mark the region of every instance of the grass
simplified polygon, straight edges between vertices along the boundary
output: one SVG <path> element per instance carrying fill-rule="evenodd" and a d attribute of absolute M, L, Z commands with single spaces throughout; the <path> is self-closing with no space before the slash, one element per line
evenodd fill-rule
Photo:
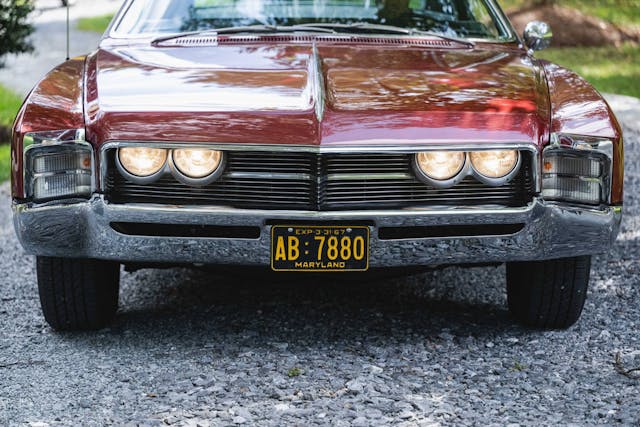
<path fill-rule="evenodd" d="M 587 1 L 583 0 L 562 0 L 557 3 L 563 6 L 573 7 L 580 10 L 585 13 L 613 23 L 620 26 L 640 26 L 640 0 L 591 0 Z M 526 6 L 531 4 L 533 0 L 498 0 L 505 10 L 509 10 L 520 7 Z"/>
<path fill-rule="evenodd" d="M 84 18 L 79 19 L 76 28 L 82 31 L 87 31 L 101 33 L 105 32 L 114 15 L 110 14 L 101 16 Z"/>
<path fill-rule="evenodd" d="M 10 175 L 11 165 L 10 150 L 10 146 L 7 144 L 0 144 L 0 182 L 4 182 L 5 180 L 9 179 Z"/>
<path fill-rule="evenodd" d="M 601 92 L 621 94 L 640 98 L 640 68 L 637 64 L 637 60 L 640 56 L 640 45 L 627 44 L 619 48 L 608 47 L 598 48 L 562 48 L 550 49 L 538 53 L 537 56 L 551 61 L 575 71 L 590 82 Z"/>
<path fill-rule="evenodd" d="M 299 376 L 303 374 L 303 370 L 297 367 L 292 367 L 294 368 L 289 369 L 287 373 L 288 377 L 290 378 L 294 378 Z"/>
<path fill-rule="evenodd" d="M 22 98 L 0 84 L 0 126 L 10 128 L 12 125 L 16 115 L 22 103 Z"/>
<path fill-rule="evenodd" d="M 21 105 L 22 101 L 21 97 L 1 85 L 0 86 L 0 127 L 4 129 L 0 130 L 0 135 L 6 135 L 10 134 L 10 130 L 16 115 Z M 0 141 L 0 183 L 8 179 L 10 175 L 10 147 L 7 143 L 10 141 Z"/>

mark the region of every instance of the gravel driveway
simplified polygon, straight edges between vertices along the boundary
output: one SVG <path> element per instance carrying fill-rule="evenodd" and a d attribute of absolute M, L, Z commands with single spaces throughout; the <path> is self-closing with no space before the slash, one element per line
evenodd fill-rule
<path fill-rule="evenodd" d="M 621 375 L 613 364 L 617 352 L 625 370 L 640 366 L 640 268 L 638 264 L 640 233 L 639 198 L 640 162 L 640 101 L 616 96 L 613 103 L 626 125 L 627 183 L 626 210 L 622 233 L 610 258 L 594 261 L 591 292 L 581 323 L 567 332 L 532 332 L 513 325 L 506 311 L 504 268 L 456 269 L 401 279 L 381 278 L 360 283 L 332 282 L 300 276 L 285 278 L 220 275 L 188 270 L 144 271 L 124 275 L 120 312 L 113 327 L 96 333 L 58 334 L 47 327 L 40 313 L 32 257 L 25 256 L 15 238 L 11 224 L 8 185 L 0 185 L 0 273 L 0 425 L 70 425 L 140 424 L 203 425 L 405 425 L 501 425 L 614 424 L 640 425 L 640 380 Z"/>

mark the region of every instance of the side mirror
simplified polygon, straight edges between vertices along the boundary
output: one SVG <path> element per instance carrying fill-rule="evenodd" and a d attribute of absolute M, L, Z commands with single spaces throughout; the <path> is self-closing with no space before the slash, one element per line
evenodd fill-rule
<path fill-rule="evenodd" d="M 528 48 L 533 51 L 537 51 L 545 49 L 550 46 L 553 36 L 551 28 L 547 23 L 539 21 L 532 21 L 526 25 L 524 32 L 524 41 L 527 47 Z"/>

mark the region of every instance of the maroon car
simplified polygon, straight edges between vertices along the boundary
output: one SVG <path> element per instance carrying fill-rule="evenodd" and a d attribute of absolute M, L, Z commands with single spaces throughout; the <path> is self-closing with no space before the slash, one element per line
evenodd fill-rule
<path fill-rule="evenodd" d="M 494 0 L 126 0 L 96 52 L 64 62 L 48 74 L 29 95 L 16 120 L 12 145 L 12 186 L 16 231 L 27 253 L 36 254 L 39 292 L 46 321 L 59 330 L 100 328 L 109 323 L 117 309 L 120 265 L 136 268 L 173 265 L 220 265 L 263 266 L 279 272 L 363 272 L 368 269 L 506 264 L 509 311 L 520 323 L 537 328 L 566 328 L 578 320 L 586 298 L 591 256 L 608 252 L 619 230 L 623 197 L 623 145 L 620 127 L 606 102 L 594 88 L 573 72 L 533 56 L 533 51 L 547 46 L 552 33 L 544 23 L 533 22 L 520 39 Z"/>

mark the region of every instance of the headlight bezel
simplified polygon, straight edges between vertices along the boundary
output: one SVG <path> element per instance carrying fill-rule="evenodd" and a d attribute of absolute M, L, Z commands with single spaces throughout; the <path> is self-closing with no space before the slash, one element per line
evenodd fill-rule
<path fill-rule="evenodd" d="M 226 164 L 226 156 L 224 151 L 207 147 L 189 146 L 183 147 L 175 147 L 170 150 L 169 155 L 168 163 L 171 173 L 176 180 L 190 186 L 205 186 L 217 180 L 224 172 Z M 175 163 L 174 154 L 175 150 L 189 150 L 187 149 L 200 150 L 205 150 L 216 151 L 220 153 L 220 159 L 216 168 L 211 174 L 201 177 L 192 177 L 183 172 Z"/>
<path fill-rule="evenodd" d="M 170 154 L 166 148 L 158 147 L 154 147 L 143 145 L 131 145 L 118 148 L 115 153 L 115 160 L 118 171 L 126 178 L 133 182 L 141 184 L 148 184 L 157 181 L 162 175 L 166 173 Z M 165 156 L 163 165 L 155 172 L 149 175 L 137 175 L 127 169 L 123 164 L 120 158 L 121 149 L 142 148 L 164 150 Z"/>
<path fill-rule="evenodd" d="M 523 156 L 520 150 L 514 149 L 489 149 L 485 150 L 473 150 L 468 153 L 469 158 L 469 162 L 473 171 L 473 174 L 476 179 L 485 184 L 496 187 L 503 185 L 511 181 L 519 172 L 522 165 L 522 158 Z M 499 177 L 492 177 L 481 173 L 473 163 L 472 158 L 473 153 L 486 152 L 500 152 L 503 151 L 511 151 L 515 152 L 517 157 L 514 165 L 510 171 L 506 175 Z"/>
<path fill-rule="evenodd" d="M 523 163 L 523 146 L 513 147 L 508 146 L 502 147 L 491 146 L 489 147 L 467 147 L 463 148 L 457 147 L 438 147 L 431 150 L 422 150 L 413 154 L 412 165 L 417 178 L 423 182 L 437 189 L 448 189 L 458 184 L 466 178 L 471 176 L 482 183 L 494 187 L 499 187 L 511 181 L 519 173 Z M 439 152 L 464 153 L 465 157 L 465 163 L 456 176 L 446 180 L 438 180 L 431 177 L 424 172 L 421 167 L 418 158 L 421 153 L 428 153 L 430 152 Z M 517 159 L 515 164 L 508 174 L 499 178 L 495 178 L 484 175 L 475 168 L 471 159 L 472 153 L 490 151 L 514 151 L 517 155 Z"/>
<path fill-rule="evenodd" d="M 435 150 L 421 151 L 413 154 L 413 168 L 420 180 L 436 188 L 441 189 L 449 188 L 454 186 L 464 179 L 469 173 L 470 164 L 469 157 L 465 151 L 459 150 L 454 150 L 439 149 Z M 459 154 L 462 153 L 464 157 L 464 160 L 462 165 L 456 174 L 450 178 L 441 180 L 430 176 L 427 172 L 424 171 L 420 163 L 419 158 L 420 154 L 427 153 L 437 153 L 442 152 Z"/>

